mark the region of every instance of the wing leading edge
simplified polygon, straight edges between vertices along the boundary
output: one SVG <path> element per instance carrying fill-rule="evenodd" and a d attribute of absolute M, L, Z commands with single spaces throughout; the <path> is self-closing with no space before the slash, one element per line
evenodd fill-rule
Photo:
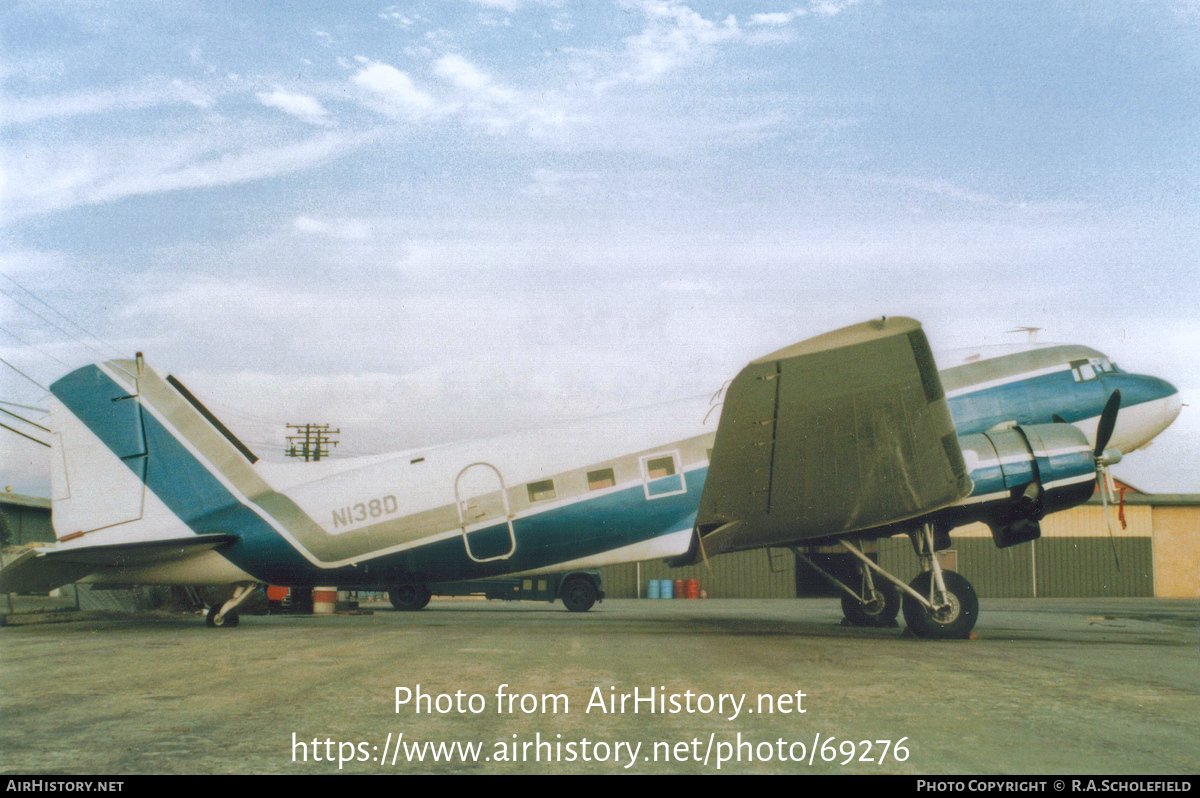
<path fill-rule="evenodd" d="M 867 322 L 811 338 L 751 362 L 736 376 L 727 391 L 696 524 L 706 550 L 714 553 L 846 534 L 919 517 L 967 496 L 973 490 L 932 354 L 919 322 L 898 316 Z"/>

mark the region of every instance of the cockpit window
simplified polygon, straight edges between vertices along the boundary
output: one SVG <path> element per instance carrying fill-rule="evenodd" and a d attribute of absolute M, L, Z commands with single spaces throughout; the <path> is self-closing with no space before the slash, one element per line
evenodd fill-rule
<path fill-rule="evenodd" d="M 1076 382 L 1092 380 L 1098 378 L 1098 373 L 1096 364 L 1098 360 L 1082 360 L 1078 361 L 1073 361 L 1070 363 L 1073 375 Z"/>

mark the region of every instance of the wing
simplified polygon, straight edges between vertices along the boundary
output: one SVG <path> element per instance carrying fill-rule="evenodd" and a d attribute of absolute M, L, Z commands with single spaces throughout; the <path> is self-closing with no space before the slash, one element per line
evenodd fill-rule
<path fill-rule="evenodd" d="M 155 541 L 62 549 L 28 549 L 6 564 L 0 572 L 0 592 L 44 592 L 98 572 L 161 564 L 188 558 L 236 541 L 237 536 L 222 534 L 211 534 L 165 541 Z"/>
<path fill-rule="evenodd" d="M 729 385 L 696 522 L 706 551 L 714 553 L 840 535 L 919 517 L 969 495 L 972 487 L 929 345 L 918 321 L 897 317 L 859 324 L 804 341 L 749 363 Z"/>

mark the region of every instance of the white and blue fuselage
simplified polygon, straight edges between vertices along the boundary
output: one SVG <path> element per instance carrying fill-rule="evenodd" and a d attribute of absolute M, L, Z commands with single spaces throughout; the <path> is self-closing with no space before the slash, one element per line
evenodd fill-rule
<path fill-rule="evenodd" d="M 260 463 L 173 378 L 162 378 L 139 361 L 113 361 L 76 370 L 52 385 L 55 438 L 54 515 L 59 551 L 223 535 L 227 543 L 173 563 L 155 563 L 97 577 L 100 581 L 138 583 L 208 583 L 259 582 L 298 586 L 326 585 L 372 587 L 567 570 L 682 555 L 690 546 L 720 414 L 720 403 L 707 396 L 480 441 L 360 459 L 284 465 Z M 975 490 L 961 505 L 957 519 L 970 520 L 972 510 L 1009 499 L 1039 473 L 1055 477 L 1042 486 L 1047 490 L 1089 491 L 1096 472 L 1090 449 L 1099 416 L 1113 390 L 1121 391 L 1121 411 L 1111 446 L 1126 453 L 1144 445 L 1173 421 L 1180 409 L 1179 393 L 1162 379 L 1120 371 L 1101 353 L 1079 346 L 1052 346 L 950 366 L 940 373 Z M 1005 451 L 1005 429 L 1030 428 L 1026 455 Z M 1064 437 L 1042 426 L 1066 423 L 1084 434 Z"/>

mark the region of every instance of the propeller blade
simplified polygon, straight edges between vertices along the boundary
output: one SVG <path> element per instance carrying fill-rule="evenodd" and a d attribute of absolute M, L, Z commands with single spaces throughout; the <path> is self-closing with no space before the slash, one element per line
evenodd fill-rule
<path fill-rule="evenodd" d="M 1094 452 L 1094 456 L 1099 457 L 1107 446 L 1115 429 L 1115 425 L 1121 402 L 1121 395 L 1119 390 L 1114 390 L 1110 396 L 1100 416 L 1098 424 Z"/>

